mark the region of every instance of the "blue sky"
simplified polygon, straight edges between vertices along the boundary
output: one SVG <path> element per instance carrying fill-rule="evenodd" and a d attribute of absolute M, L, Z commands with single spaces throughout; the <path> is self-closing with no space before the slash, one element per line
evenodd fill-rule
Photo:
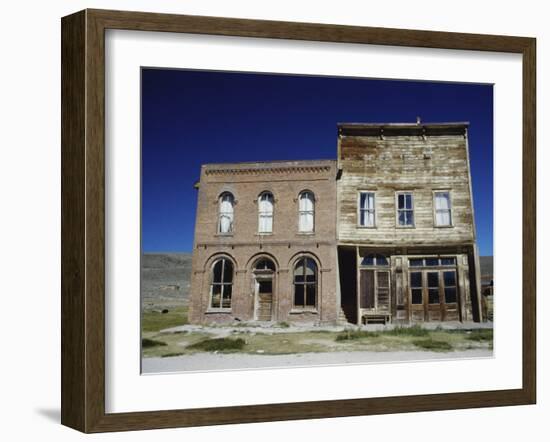
<path fill-rule="evenodd" d="M 414 122 L 419 115 L 423 122 L 470 121 L 469 142 L 477 234 L 481 255 L 493 255 L 493 85 L 370 79 L 155 69 L 143 68 L 142 73 L 142 249 L 146 252 L 180 252 L 192 250 L 196 202 L 196 191 L 193 186 L 199 176 L 202 163 L 298 159 L 336 159 L 337 122 Z"/>

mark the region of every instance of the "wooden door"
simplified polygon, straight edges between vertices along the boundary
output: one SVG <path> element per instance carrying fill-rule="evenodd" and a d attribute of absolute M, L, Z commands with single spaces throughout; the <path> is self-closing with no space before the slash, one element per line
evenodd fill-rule
<path fill-rule="evenodd" d="M 427 311 L 426 311 L 424 275 L 423 271 L 411 271 L 409 275 L 409 279 L 410 295 L 409 304 L 411 321 L 416 322 L 422 322 L 426 320 Z"/>
<path fill-rule="evenodd" d="M 273 280 L 271 277 L 267 278 L 263 277 L 256 280 L 256 300 L 257 298 L 256 316 L 258 321 L 272 321 L 273 288 Z"/>

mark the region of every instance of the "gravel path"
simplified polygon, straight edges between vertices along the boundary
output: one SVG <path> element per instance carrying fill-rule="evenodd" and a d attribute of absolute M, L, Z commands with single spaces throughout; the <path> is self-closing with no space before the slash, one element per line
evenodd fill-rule
<path fill-rule="evenodd" d="M 207 353 L 201 353 L 176 357 L 162 358 L 143 358 L 142 363 L 142 373 L 147 374 L 189 371 L 206 371 L 271 368 L 278 368 L 308 366 L 398 362 L 402 361 L 449 360 L 469 358 L 485 358 L 494 356 L 492 350 L 468 350 L 443 353 L 416 351 L 381 352 L 360 352 L 307 353 L 288 355 L 221 354 Z"/>

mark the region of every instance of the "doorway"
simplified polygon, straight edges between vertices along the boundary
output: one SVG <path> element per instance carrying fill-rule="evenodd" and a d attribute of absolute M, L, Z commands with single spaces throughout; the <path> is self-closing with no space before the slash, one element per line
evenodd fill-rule
<path fill-rule="evenodd" d="M 256 264 L 253 271 L 255 286 L 255 312 L 254 314 L 255 320 L 268 322 L 274 319 L 274 311 L 273 304 L 275 276 L 275 266 L 272 260 L 261 258 Z"/>

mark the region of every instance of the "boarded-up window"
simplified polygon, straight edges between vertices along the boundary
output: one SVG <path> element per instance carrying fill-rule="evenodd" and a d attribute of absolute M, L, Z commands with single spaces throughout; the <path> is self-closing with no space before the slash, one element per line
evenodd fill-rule
<path fill-rule="evenodd" d="M 374 279 L 374 271 L 370 270 L 362 270 L 360 273 L 360 308 L 374 308 L 375 304 L 374 293 L 375 286 Z"/>
<path fill-rule="evenodd" d="M 378 309 L 387 310 L 389 309 L 389 298 L 390 294 L 389 281 L 389 271 L 376 271 L 376 284 L 377 306 Z"/>

